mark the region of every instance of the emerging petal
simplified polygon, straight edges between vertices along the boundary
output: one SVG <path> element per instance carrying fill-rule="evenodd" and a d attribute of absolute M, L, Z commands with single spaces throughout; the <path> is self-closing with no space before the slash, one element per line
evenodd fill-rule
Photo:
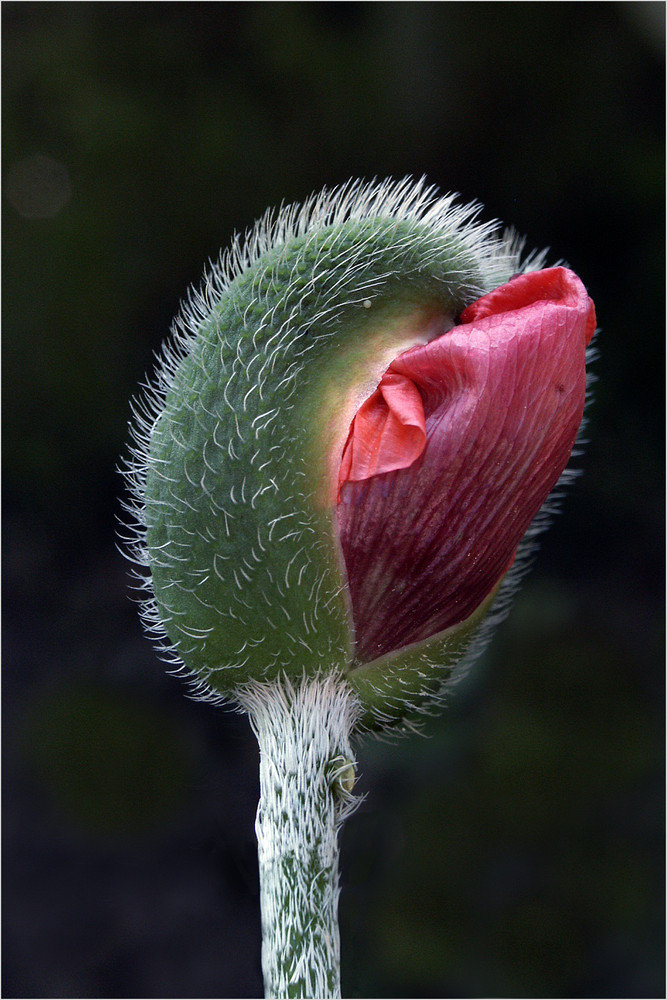
<path fill-rule="evenodd" d="M 357 414 L 350 431 L 342 463 L 338 525 L 350 588 L 358 659 L 364 663 L 435 634 L 468 618 L 495 587 L 510 565 L 520 541 L 568 462 L 582 417 L 585 393 L 585 349 L 595 329 L 594 307 L 578 277 L 565 268 L 554 268 L 518 276 L 465 309 L 460 324 L 435 340 L 407 351 L 392 362 L 379 388 Z M 387 382 L 405 400 L 414 400 L 407 408 L 393 407 L 385 392 Z M 415 421 L 414 391 L 421 399 L 424 424 Z"/>
<path fill-rule="evenodd" d="M 421 455 L 426 443 L 425 417 L 421 396 L 415 384 L 409 377 L 389 371 L 383 377 L 377 390 L 361 406 L 352 422 L 343 453 L 339 475 L 339 488 L 346 481 L 362 481 L 375 475 L 407 467 Z"/>

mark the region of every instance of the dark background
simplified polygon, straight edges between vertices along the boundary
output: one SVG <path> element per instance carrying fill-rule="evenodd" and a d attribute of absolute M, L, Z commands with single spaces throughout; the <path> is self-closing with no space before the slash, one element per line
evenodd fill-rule
<path fill-rule="evenodd" d="M 425 739 L 360 747 L 361 788 L 369 797 L 343 832 L 343 993 L 350 997 L 663 997 L 663 790 L 664 68 L 662 3 L 264 3 L 5 3 L 3 11 L 4 137 L 4 983 L 6 997 L 260 997 L 258 886 L 253 827 L 258 788 L 256 748 L 245 718 L 186 699 L 182 683 L 163 672 L 128 598 L 128 567 L 114 546 L 122 482 L 115 469 L 126 442 L 129 399 L 148 370 L 188 284 L 199 281 L 205 262 L 268 207 L 355 176 L 422 175 L 515 227 L 580 273 L 596 303 L 602 332 L 584 475 L 574 486 L 505 625 Z"/>

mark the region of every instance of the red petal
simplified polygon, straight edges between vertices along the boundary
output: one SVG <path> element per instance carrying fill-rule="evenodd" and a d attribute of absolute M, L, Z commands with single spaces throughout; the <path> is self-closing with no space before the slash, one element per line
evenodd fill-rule
<path fill-rule="evenodd" d="M 585 345 L 589 345 L 596 328 L 596 315 L 593 300 L 586 294 L 583 284 L 573 272 L 563 267 L 557 267 L 519 275 L 506 284 L 494 290 L 467 307 L 460 316 L 460 323 L 465 324 L 490 316 L 518 309 L 540 301 L 556 301 L 577 311 L 587 308 L 586 324 L 584 333 Z"/>
<path fill-rule="evenodd" d="M 339 487 L 346 481 L 362 481 L 375 475 L 407 467 L 413 463 L 423 451 L 426 443 L 425 417 L 421 397 L 414 383 L 406 376 L 387 372 L 383 377 L 377 390 L 360 407 L 351 425 L 342 458 L 339 476 Z"/>
<path fill-rule="evenodd" d="M 348 575 L 359 660 L 366 662 L 463 621 L 479 606 L 505 572 L 523 535 L 567 464 L 583 412 L 585 389 L 585 347 L 596 325 L 593 307 L 580 280 L 567 269 L 556 268 L 520 276 L 465 309 L 461 324 L 430 343 L 410 349 L 392 362 L 389 371 L 412 383 L 421 397 L 425 419 L 426 447 L 408 466 L 355 481 L 345 473 L 338 513 L 340 537 Z"/>

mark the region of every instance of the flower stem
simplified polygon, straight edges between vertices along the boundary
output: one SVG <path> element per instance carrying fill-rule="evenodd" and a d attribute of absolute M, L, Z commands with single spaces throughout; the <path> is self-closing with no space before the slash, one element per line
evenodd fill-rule
<path fill-rule="evenodd" d="M 350 733 L 359 711 L 358 702 L 348 685 L 336 675 L 304 680 L 296 686 L 287 681 L 249 685 L 243 694 L 242 705 L 248 712 L 260 747 L 260 800 L 256 823 L 258 844 L 262 922 L 262 962 L 266 998 L 340 998 L 340 945 L 338 925 L 339 857 L 337 834 L 344 820 L 358 804 L 350 793 L 354 778 L 354 763 L 349 743 Z"/>

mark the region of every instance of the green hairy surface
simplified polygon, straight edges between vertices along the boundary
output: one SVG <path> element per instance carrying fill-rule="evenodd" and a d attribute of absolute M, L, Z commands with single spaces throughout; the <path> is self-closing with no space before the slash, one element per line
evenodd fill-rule
<path fill-rule="evenodd" d="M 157 373 L 157 383 L 136 421 L 137 448 L 131 473 L 136 501 L 133 510 L 138 527 L 134 548 L 149 594 L 143 613 L 170 659 L 189 674 L 201 696 L 234 700 L 248 682 L 336 673 L 347 676 L 366 710 L 368 726 L 401 719 L 408 707 L 437 695 L 454 662 L 469 647 L 479 616 L 439 638 L 428 656 L 421 647 L 402 651 L 369 665 L 354 659 L 354 635 L 336 526 L 335 503 L 329 488 L 333 420 L 355 386 L 368 382 L 370 393 L 391 356 L 400 347 L 415 316 L 437 313 L 451 321 L 470 301 L 509 278 L 516 265 L 516 253 L 493 236 L 493 228 L 475 223 L 476 209 L 455 207 L 451 197 L 439 198 L 421 184 L 350 185 L 264 219 L 217 264 L 184 307 Z"/>

